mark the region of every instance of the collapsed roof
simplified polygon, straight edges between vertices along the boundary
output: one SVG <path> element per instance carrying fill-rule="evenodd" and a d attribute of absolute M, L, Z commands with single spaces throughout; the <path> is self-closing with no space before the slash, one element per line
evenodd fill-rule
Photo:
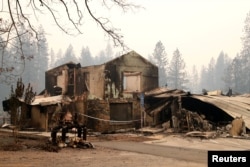
<path fill-rule="evenodd" d="M 32 105 L 38 105 L 45 106 L 50 105 L 59 104 L 63 102 L 71 102 L 72 100 L 67 96 L 62 95 L 58 95 L 56 96 L 52 96 L 46 97 L 40 96 L 36 96 L 34 100 L 31 104 Z"/>
<path fill-rule="evenodd" d="M 242 117 L 244 121 L 247 128 L 250 129 L 250 95 L 236 96 L 231 97 L 225 96 L 211 96 L 193 95 L 192 98 L 203 101 L 203 102 L 211 104 L 219 108 L 224 112 L 231 116 L 233 119 L 237 117 Z"/>
<path fill-rule="evenodd" d="M 244 121 L 247 128 L 250 129 L 250 95 L 232 96 L 231 97 L 220 95 L 215 96 L 203 95 L 194 95 L 185 92 L 181 90 L 173 89 L 169 89 L 165 87 L 161 87 L 150 91 L 145 93 L 145 103 L 148 106 L 145 106 L 145 110 L 148 114 L 152 116 L 156 113 L 158 113 L 170 107 L 170 103 L 175 99 L 179 105 L 187 110 L 195 112 L 204 115 L 206 119 L 216 124 L 225 123 L 231 122 L 234 118 L 238 117 L 242 117 Z"/>

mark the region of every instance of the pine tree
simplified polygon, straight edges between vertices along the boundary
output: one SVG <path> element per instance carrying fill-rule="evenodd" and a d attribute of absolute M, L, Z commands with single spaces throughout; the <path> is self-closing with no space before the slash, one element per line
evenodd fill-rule
<path fill-rule="evenodd" d="M 110 43 L 108 43 L 105 50 L 105 53 L 108 61 L 114 58 L 113 57 L 114 54 L 111 46 Z"/>
<path fill-rule="evenodd" d="M 222 50 L 218 57 L 215 65 L 215 85 L 217 89 L 223 90 L 224 85 L 223 82 L 222 78 L 224 74 L 225 66 L 225 55 L 223 51 Z"/>
<path fill-rule="evenodd" d="M 192 73 L 189 78 L 190 78 L 189 87 L 190 91 L 194 93 L 199 93 L 200 91 L 199 82 L 199 78 L 198 71 L 195 65 L 194 65 L 192 69 Z"/>
<path fill-rule="evenodd" d="M 241 65 L 242 71 L 242 78 L 244 78 L 244 80 L 242 82 L 242 87 L 244 88 L 244 92 L 250 92 L 250 11 L 247 15 L 245 22 L 244 31 L 243 38 L 242 36 L 243 47 L 241 52 L 242 66 Z"/>
<path fill-rule="evenodd" d="M 105 49 L 106 50 L 101 50 L 97 56 L 95 57 L 95 61 L 94 59 L 95 64 L 102 64 L 107 62 L 108 61 L 112 60 L 114 58 L 113 55 L 113 51 L 111 45 L 108 43 Z"/>
<path fill-rule="evenodd" d="M 79 61 L 77 57 L 75 55 L 73 48 L 74 47 L 70 44 L 67 49 L 64 55 L 64 57 L 63 55 L 61 62 L 62 60 L 62 64 L 63 64 L 67 63 L 71 61 L 71 62 L 78 63 Z"/>
<path fill-rule="evenodd" d="M 215 83 L 216 89 L 219 89 L 225 92 L 226 90 L 227 92 L 230 87 L 231 89 L 231 80 L 228 78 L 226 77 L 229 77 L 228 71 L 229 73 L 229 67 L 231 63 L 231 60 L 227 54 L 222 51 L 219 55 L 216 62 L 215 67 Z M 227 80 L 227 82 L 224 81 Z"/>
<path fill-rule="evenodd" d="M 229 88 L 232 89 L 233 87 L 233 83 L 232 68 L 232 62 L 225 70 L 223 78 L 224 83 L 225 87 L 225 88 Z"/>
<path fill-rule="evenodd" d="M 158 41 L 155 46 L 154 53 L 153 51 L 152 57 L 149 58 L 154 64 L 158 66 L 159 72 L 159 85 L 162 86 L 166 86 L 167 84 L 167 73 L 168 61 L 167 56 L 164 45 L 163 44 L 161 41 Z"/>
<path fill-rule="evenodd" d="M 217 89 L 215 83 L 215 59 L 212 57 L 210 60 L 210 61 L 208 65 L 208 72 L 207 70 L 208 74 L 207 72 L 209 83 L 207 90 L 208 89 L 209 90 L 215 90 Z"/>
<path fill-rule="evenodd" d="M 186 70 L 185 69 L 185 63 L 178 49 L 176 49 L 173 54 L 173 56 L 171 60 L 169 70 L 168 77 L 169 85 L 171 88 L 182 89 L 187 89 L 186 84 L 188 83 Z"/>
<path fill-rule="evenodd" d="M 228 67 L 226 75 L 227 78 L 224 80 L 226 81 L 230 80 L 232 85 L 233 91 L 233 92 L 238 93 L 250 93 L 250 12 L 249 12 L 246 17 L 242 40 L 243 45 L 240 54 L 235 57 L 230 65 L 230 67 Z"/>
<path fill-rule="evenodd" d="M 63 60 L 62 49 L 58 49 L 60 50 L 57 52 L 55 61 L 53 67 L 56 67 L 63 64 L 64 63 Z"/>
<path fill-rule="evenodd" d="M 242 63 L 242 59 L 239 55 L 235 57 L 232 62 L 231 67 L 232 77 L 233 87 L 233 91 L 239 93 L 243 93 L 245 91 L 244 88 L 243 86 L 242 88 L 242 83 L 244 82 L 244 78 L 242 76 L 243 72 L 242 67 L 243 61 Z"/>
<path fill-rule="evenodd" d="M 78 63 L 79 63 L 79 61 L 77 57 L 75 55 L 73 48 L 74 47 L 70 44 L 65 52 L 65 54 L 62 54 L 62 50 L 60 49 L 57 54 L 54 67 L 56 67 L 69 62 Z"/>
<path fill-rule="evenodd" d="M 82 47 L 81 54 L 79 61 L 81 65 L 81 66 L 85 67 L 83 66 L 89 66 L 94 64 L 94 60 L 93 57 L 92 57 L 88 47 L 84 48 L 85 47 Z"/>
<path fill-rule="evenodd" d="M 107 58 L 104 50 L 101 50 L 97 56 L 95 57 L 94 64 L 97 65 L 105 63 L 105 62 L 109 60 Z"/>
<path fill-rule="evenodd" d="M 37 56 L 37 43 L 36 43 L 34 38 L 33 38 L 32 34 L 27 33 L 21 36 L 22 40 L 22 50 L 20 50 L 20 48 L 13 47 L 12 49 L 14 52 L 15 55 L 15 52 L 22 52 L 24 57 L 20 59 L 23 59 L 24 64 L 21 64 L 20 62 L 19 66 L 15 66 L 17 67 L 21 70 L 23 70 L 23 73 L 21 74 L 22 82 L 26 85 L 29 83 L 31 83 L 36 80 L 36 70 L 33 69 L 36 69 L 36 62 L 34 62 L 34 60 Z M 17 38 L 16 42 L 19 43 L 18 39 Z M 17 46 L 18 44 L 14 45 Z"/>
<path fill-rule="evenodd" d="M 0 84 L 3 83 L 9 83 L 8 79 L 7 81 L 7 76 L 9 75 L 7 71 L 6 70 L 12 67 L 12 64 L 9 64 L 9 54 L 10 54 L 8 50 L 4 48 L 6 47 L 6 46 L 4 42 L 3 41 L 2 37 L 0 35 Z"/>
<path fill-rule="evenodd" d="M 50 53 L 49 65 L 48 69 L 50 69 L 54 67 L 56 60 L 56 58 L 54 50 L 51 48 Z"/>
<path fill-rule="evenodd" d="M 203 90 L 208 90 L 209 88 L 209 83 L 208 72 L 207 68 L 203 65 L 201 70 L 200 79 L 200 86 L 202 89 Z"/>
<path fill-rule="evenodd" d="M 36 87 L 34 85 L 33 87 L 36 91 L 40 92 L 41 91 L 45 88 L 45 71 L 47 71 L 48 70 L 49 62 L 48 46 L 46 37 L 45 36 L 45 32 L 42 26 L 40 26 L 39 29 L 39 34 L 38 39 L 39 37 L 37 48 L 37 54 L 34 60 L 37 63 L 33 63 L 36 65 L 36 80 L 34 80 Z"/>

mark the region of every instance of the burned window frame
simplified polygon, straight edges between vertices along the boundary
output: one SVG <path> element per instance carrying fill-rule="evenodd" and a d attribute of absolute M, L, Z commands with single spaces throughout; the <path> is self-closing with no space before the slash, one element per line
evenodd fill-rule
<path fill-rule="evenodd" d="M 123 71 L 122 76 L 123 88 L 123 92 L 140 92 L 142 89 L 141 83 L 142 81 L 142 73 L 137 71 Z M 138 77 L 135 79 L 139 79 L 140 80 L 136 82 L 138 83 L 134 83 L 134 82 L 130 84 L 132 85 L 136 84 L 137 85 L 137 89 L 133 90 L 135 89 L 129 89 L 127 88 L 132 86 L 128 86 L 129 80 L 128 82 L 128 77 Z"/>

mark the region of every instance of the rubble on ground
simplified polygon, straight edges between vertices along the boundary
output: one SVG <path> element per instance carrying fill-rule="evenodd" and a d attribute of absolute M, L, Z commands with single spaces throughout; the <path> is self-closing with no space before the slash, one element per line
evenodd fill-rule
<path fill-rule="evenodd" d="M 226 96 L 219 90 L 209 92 L 205 95 L 192 95 L 191 93 L 180 90 L 174 89 L 171 90 L 165 87 L 162 87 L 145 93 L 145 111 L 148 116 L 152 118 L 152 127 L 159 127 L 159 129 L 164 128 L 166 133 L 186 133 L 186 136 L 206 138 L 212 138 L 220 136 L 225 137 L 239 137 L 239 136 L 248 138 L 249 136 L 247 133 L 250 127 L 250 96 L 234 96 L 230 94 L 230 96 Z"/>
<path fill-rule="evenodd" d="M 77 148 L 94 148 L 93 144 L 90 142 L 82 139 L 82 138 L 75 136 L 66 136 L 66 139 L 64 143 L 62 140 L 62 136 L 58 135 L 56 141 L 58 147 L 62 148 L 66 147 Z M 49 141 L 53 146 L 51 138 Z"/>

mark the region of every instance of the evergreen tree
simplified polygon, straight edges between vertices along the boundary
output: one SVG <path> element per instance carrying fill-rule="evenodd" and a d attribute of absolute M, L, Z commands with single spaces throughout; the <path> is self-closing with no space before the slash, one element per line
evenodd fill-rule
<path fill-rule="evenodd" d="M 223 90 L 224 86 L 224 84 L 222 78 L 224 74 L 225 68 L 226 70 L 225 58 L 226 54 L 224 54 L 223 50 L 219 55 L 216 62 L 215 67 L 215 85 L 217 88 L 218 89 Z"/>
<path fill-rule="evenodd" d="M 189 77 L 190 79 L 189 86 L 188 86 L 191 92 L 196 93 L 200 93 L 199 80 L 198 70 L 197 69 L 195 65 L 194 65 L 192 69 L 192 73 Z"/>
<path fill-rule="evenodd" d="M 208 72 L 207 68 L 203 65 L 201 70 L 200 79 L 200 86 L 202 89 L 203 90 L 208 90 L 209 88 L 209 83 Z"/>
<path fill-rule="evenodd" d="M 1 35 L 0 38 L 0 73 L 3 72 L 4 67 L 4 63 L 3 58 L 4 60 L 4 54 L 6 54 L 5 51 L 6 53 L 5 46 L 5 45 L 3 41 Z"/>
<path fill-rule="evenodd" d="M 47 71 L 48 70 L 49 62 L 48 46 L 46 37 L 45 36 L 45 32 L 41 25 L 39 28 L 39 34 L 38 39 L 39 37 L 37 48 L 37 53 L 34 59 L 34 64 L 36 67 L 36 79 L 33 81 L 36 82 L 34 86 L 33 84 L 33 88 L 38 92 L 42 91 L 45 87 L 45 71 Z"/>
<path fill-rule="evenodd" d="M 242 50 L 241 55 L 247 59 L 245 60 L 249 60 L 250 48 L 250 11 L 247 15 L 245 22 L 244 30 L 243 31 L 244 33 L 242 38 L 243 46 Z"/>
<path fill-rule="evenodd" d="M 97 56 L 95 58 L 95 64 L 102 64 L 107 62 L 113 59 L 114 58 L 113 55 L 113 51 L 111 45 L 108 43 L 105 50 L 101 50 Z"/>
<path fill-rule="evenodd" d="M 209 82 L 207 89 L 209 90 L 213 90 L 217 89 L 215 83 L 215 59 L 212 57 L 210 60 L 209 64 L 208 65 L 207 75 L 208 79 L 208 84 Z"/>
<path fill-rule="evenodd" d="M 109 60 L 107 58 L 104 50 L 101 50 L 97 56 L 96 56 L 94 61 L 95 63 L 95 65 L 97 65 L 105 63 L 105 62 Z"/>
<path fill-rule="evenodd" d="M 39 92 L 40 91 L 45 88 L 45 72 L 48 68 L 48 49 L 47 42 L 45 37 L 43 28 L 40 26 L 38 34 L 38 40 L 34 40 L 28 33 L 23 35 L 22 36 L 22 51 L 25 57 L 24 58 L 24 66 L 20 63 L 14 67 L 20 70 L 24 70 L 21 76 L 24 84 L 31 84 L 35 91 Z M 12 57 L 18 51 L 16 47 L 15 47 L 11 49 L 12 53 Z"/>
<path fill-rule="evenodd" d="M 3 41 L 2 37 L 0 35 L 0 83 L 8 83 L 7 78 L 7 77 L 9 74 L 7 73 L 7 69 L 11 67 L 12 66 L 8 66 L 12 64 L 7 63 L 9 62 L 8 59 L 10 53 L 9 52 L 7 49 L 5 49 L 6 46 L 4 42 Z"/>
<path fill-rule="evenodd" d="M 108 43 L 105 50 L 105 53 L 108 61 L 113 59 L 113 57 L 114 53 L 110 44 L 111 43 Z"/>
<path fill-rule="evenodd" d="M 85 67 L 83 66 L 89 66 L 94 64 L 94 58 L 92 57 L 88 47 L 84 48 L 85 47 L 82 47 L 81 54 L 79 61 L 81 65 L 81 66 Z"/>
<path fill-rule="evenodd" d="M 239 56 L 238 54 L 233 60 L 231 64 L 227 69 L 225 80 L 226 82 L 231 81 L 232 88 L 234 93 L 249 93 L 250 91 L 250 11 L 247 15 L 245 22 L 243 38 L 242 36 L 242 42 L 243 44 L 242 49 Z"/>
<path fill-rule="evenodd" d="M 17 56 L 17 49 L 10 48 L 10 49 L 7 50 L 7 49 L 4 50 L 4 54 L 2 55 L 1 70 L 0 78 L 0 82 L 6 84 L 13 84 L 16 80 L 17 77 L 21 76 L 24 70 L 25 64 L 25 59 L 20 57 L 21 56 Z"/>
<path fill-rule="evenodd" d="M 241 58 L 242 62 L 241 66 L 242 70 L 242 78 L 244 78 L 244 80 L 242 80 L 242 85 L 240 85 L 244 88 L 244 92 L 246 92 L 250 93 L 250 11 L 247 15 L 245 22 L 244 31 L 243 38 L 242 36 L 243 47 L 241 53 Z"/>
<path fill-rule="evenodd" d="M 25 67 L 28 61 L 33 59 L 34 55 L 34 42 L 32 42 L 36 39 L 33 35 L 33 34 L 26 30 L 25 24 L 20 24 L 16 23 L 10 25 L 8 21 L 2 19 L 4 18 L 0 18 L 0 30 L 2 33 L 0 34 L 1 56 L 0 78 L 2 83 L 12 84 L 12 83 L 16 82 L 17 78 L 22 76 L 24 72 Z M 16 36 L 9 32 L 13 30 L 12 28 L 14 28 L 15 33 L 19 32 Z M 3 38 L 7 38 L 4 41 Z M 20 22 L 20 18 L 18 17 L 18 18 Z"/>
<path fill-rule="evenodd" d="M 64 63 L 63 60 L 62 49 L 59 49 L 58 53 L 57 53 L 54 65 L 52 65 L 53 68 L 63 64 Z"/>
<path fill-rule="evenodd" d="M 49 66 L 48 70 L 49 69 L 52 69 L 54 67 L 56 60 L 56 58 L 54 50 L 51 48 L 50 53 Z"/>
<path fill-rule="evenodd" d="M 233 79 L 235 75 L 234 76 L 234 72 L 233 72 L 235 68 L 233 64 L 234 64 L 233 61 L 228 62 L 230 61 L 227 62 L 228 66 L 227 64 L 225 71 L 224 72 L 223 78 L 222 78 L 224 82 L 225 89 L 230 89 L 228 88 L 235 90 L 234 83 L 234 79 Z M 238 54 L 235 56 L 238 57 Z"/>
<path fill-rule="evenodd" d="M 228 55 L 221 52 L 217 60 L 215 67 L 215 75 L 216 73 L 215 80 L 216 78 L 215 83 L 218 89 L 222 90 L 224 92 L 228 91 L 229 88 L 231 88 L 231 83 L 230 74 L 228 73 L 230 68 L 229 66 L 230 66 L 232 60 L 230 59 Z"/>
<path fill-rule="evenodd" d="M 4 49 L 5 45 L 0 35 L 0 102 L 1 100 L 0 107 L 0 114 L 2 110 L 2 101 L 7 99 L 8 98 L 10 90 L 10 85 L 8 85 L 12 82 L 8 79 L 10 76 L 8 72 L 6 72 L 7 65 L 8 65 L 6 61 L 9 55 L 9 51 L 6 49 Z"/>
<path fill-rule="evenodd" d="M 154 52 L 153 52 L 152 56 L 149 57 L 149 58 L 154 64 L 158 66 L 159 72 L 159 85 L 162 86 L 166 86 L 168 84 L 167 81 L 167 71 L 168 61 L 167 56 L 164 45 L 163 44 L 161 41 L 158 41 L 155 46 Z"/>
<path fill-rule="evenodd" d="M 235 57 L 232 62 L 230 70 L 232 79 L 233 86 L 232 87 L 234 92 L 241 93 L 245 92 L 244 91 L 244 87 L 242 87 L 242 83 L 244 82 L 244 78 L 242 76 L 243 71 L 241 67 L 242 67 L 242 60 L 240 56 L 239 55 Z"/>
<path fill-rule="evenodd" d="M 33 61 L 37 56 L 37 43 L 36 43 L 34 38 L 33 38 L 32 34 L 27 33 L 21 36 L 22 40 L 20 41 L 22 41 L 21 46 L 22 44 L 22 50 L 19 49 L 21 48 L 13 47 L 12 50 L 13 51 L 12 55 L 13 57 L 13 54 L 16 54 L 16 52 L 22 52 L 24 57 L 21 57 L 21 62 L 23 58 L 23 60 L 24 64 L 21 63 L 15 67 L 19 69 L 19 70 L 23 70 L 23 72 L 21 75 L 22 80 L 25 85 L 26 85 L 29 83 L 31 83 L 36 80 L 36 73 L 35 75 L 36 70 L 33 69 L 36 69 L 37 63 Z M 19 41 L 20 40 L 16 39 L 16 43 L 19 43 Z M 18 46 L 18 44 L 13 45 L 16 46 Z M 25 29 L 24 27 L 23 29 Z"/>
<path fill-rule="evenodd" d="M 67 49 L 63 57 L 62 58 L 62 64 L 63 64 L 67 63 L 71 61 L 71 62 L 78 63 L 79 61 L 77 57 L 75 55 L 73 48 L 74 47 L 70 44 Z"/>
<path fill-rule="evenodd" d="M 65 52 L 65 54 L 62 54 L 62 50 L 60 49 L 57 54 L 54 67 L 56 67 L 69 62 L 78 63 L 79 63 L 79 61 L 77 57 L 76 57 L 74 53 L 73 46 L 70 44 Z"/>
<path fill-rule="evenodd" d="M 169 85 L 171 88 L 182 89 L 187 89 L 186 85 L 188 82 L 187 78 L 187 74 L 185 70 L 185 63 L 178 49 L 176 49 L 173 54 L 173 56 L 171 60 L 169 70 L 168 77 L 168 81 Z"/>
<path fill-rule="evenodd" d="M 231 63 L 225 70 L 223 78 L 224 84 L 226 89 L 227 88 L 231 88 L 232 90 L 233 86 L 233 79 L 232 72 L 232 68 Z"/>

